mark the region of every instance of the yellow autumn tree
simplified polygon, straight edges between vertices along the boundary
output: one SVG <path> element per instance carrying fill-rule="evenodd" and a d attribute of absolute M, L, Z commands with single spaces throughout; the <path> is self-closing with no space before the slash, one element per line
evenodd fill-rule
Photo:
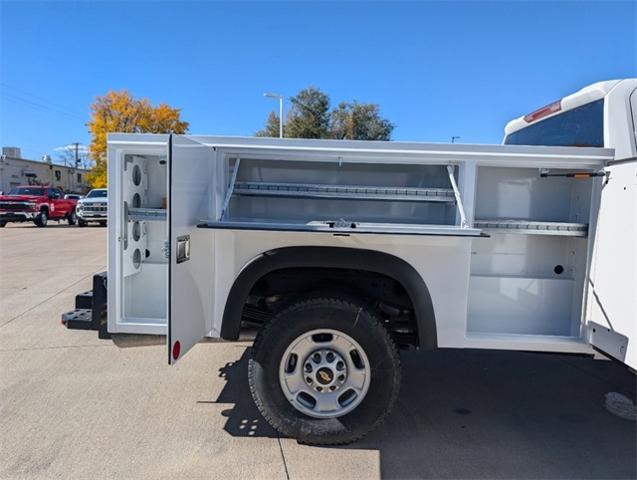
<path fill-rule="evenodd" d="M 180 119 L 180 109 L 174 108 L 162 103 L 154 108 L 147 98 L 136 99 L 126 91 L 109 91 L 106 95 L 97 97 L 91 108 L 92 112 L 88 126 L 91 137 L 90 153 L 95 162 L 94 166 L 87 176 L 87 180 L 95 188 L 105 187 L 107 183 L 107 135 L 112 132 L 129 133 L 171 133 L 182 134 L 187 132 L 189 124 Z"/>

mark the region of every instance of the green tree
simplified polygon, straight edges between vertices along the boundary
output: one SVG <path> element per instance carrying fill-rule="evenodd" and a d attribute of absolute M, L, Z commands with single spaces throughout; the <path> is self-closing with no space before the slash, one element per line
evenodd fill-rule
<path fill-rule="evenodd" d="M 377 104 L 368 104 L 355 101 L 349 103 L 345 102 L 340 103 L 336 109 L 331 113 L 330 129 L 332 138 L 341 139 L 376 140 L 390 140 L 394 125 L 388 120 L 380 116 L 379 107 Z"/>
<path fill-rule="evenodd" d="M 290 99 L 291 106 L 287 120 L 284 126 L 284 136 L 292 138 L 329 138 L 330 109 L 330 101 L 327 95 L 315 87 L 310 87 L 300 91 L 296 96 Z"/>
<path fill-rule="evenodd" d="M 255 135 L 259 137 L 279 137 L 279 116 L 274 112 L 270 112 L 269 116 L 263 129 L 258 131 Z"/>
<path fill-rule="evenodd" d="M 390 140 L 394 126 L 391 122 L 380 115 L 379 106 L 375 104 L 367 104 L 356 101 L 350 102 L 343 102 L 331 112 L 329 95 L 314 87 L 307 87 L 290 99 L 291 106 L 284 124 L 284 136 L 290 138 L 323 138 L 377 140 Z M 263 129 L 255 133 L 258 137 L 279 137 L 279 117 L 275 112 L 271 112 Z"/>

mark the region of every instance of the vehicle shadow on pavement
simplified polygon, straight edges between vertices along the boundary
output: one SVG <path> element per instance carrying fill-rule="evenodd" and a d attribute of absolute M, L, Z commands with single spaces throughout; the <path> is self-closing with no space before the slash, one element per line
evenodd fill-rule
<path fill-rule="evenodd" d="M 382 478 L 635 478 L 637 466 L 636 423 L 612 415 L 604 408 L 604 395 L 612 390 L 635 399 L 635 376 L 621 365 L 607 361 L 594 361 L 590 357 L 549 354 L 468 350 L 440 350 L 432 352 L 406 352 L 402 353 L 403 373 L 401 393 L 392 412 L 381 427 L 359 442 L 341 448 L 379 450 Z M 276 438 L 277 434 L 264 420 L 254 405 L 249 390 L 247 376 L 248 348 L 239 360 L 219 370 L 227 382 L 216 403 L 232 403 L 234 407 L 223 412 L 228 419 L 224 429 L 232 435 Z"/>
<path fill-rule="evenodd" d="M 222 413 L 227 419 L 224 429 L 233 436 L 239 436 L 277 438 L 278 434 L 264 419 L 253 402 L 249 388 L 248 379 L 248 361 L 251 349 L 247 348 L 237 362 L 229 362 L 223 367 L 219 369 L 219 377 L 224 378 L 226 383 L 215 403 L 224 403 L 235 404 L 232 408 L 226 409 Z"/>

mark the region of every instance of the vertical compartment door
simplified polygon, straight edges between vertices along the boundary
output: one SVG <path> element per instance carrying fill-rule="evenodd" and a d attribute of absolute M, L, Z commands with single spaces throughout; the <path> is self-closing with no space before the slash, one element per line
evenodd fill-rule
<path fill-rule="evenodd" d="M 171 135 L 170 154 L 168 164 L 168 211 L 170 254 L 169 265 L 168 328 L 167 340 L 169 363 L 174 364 L 207 333 L 206 324 L 208 318 L 212 315 L 214 299 L 213 295 L 214 235 L 210 230 L 196 228 L 197 224 L 206 219 L 214 208 L 214 168 L 215 153 L 212 148 L 179 135 Z"/>
<path fill-rule="evenodd" d="M 623 163 L 618 163 L 607 168 L 610 175 L 602 190 L 596 227 L 588 282 L 587 315 L 587 340 L 595 347 L 632 368 L 637 370 L 637 163 L 634 159 Z"/>

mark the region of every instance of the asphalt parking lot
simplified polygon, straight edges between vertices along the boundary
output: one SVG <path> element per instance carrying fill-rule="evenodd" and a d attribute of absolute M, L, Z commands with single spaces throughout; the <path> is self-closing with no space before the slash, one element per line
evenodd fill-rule
<path fill-rule="evenodd" d="M 262 478 L 266 479 L 335 478 L 636 478 L 636 423 L 613 416 L 604 408 L 604 395 L 613 390 L 635 399 L 635 376 L 616 363 L 575 356 L 505 352 L 468 351 L 408 352 L 403 355 L 403 385 L 397 406 L 385 425 L 357 444 L 339 448 L 312 448 L 278 436 L 258 414 L 248 393 L 246 373 L 248 343 L 201 343 L 175 367 L 166 366 L 165 347 L 157 342 L 99 340 L 95 332 L 68 330 L 59 324 L 60 313 L 72 308 L 75 293 L 91 288 L 91 276 L 105 268 L 106 228 L 75 228 L 60 224 L 41 229 L 26 225 L 9 225 L 0 231 L 0 478 L 123 479 L 152 478 Z"/>

